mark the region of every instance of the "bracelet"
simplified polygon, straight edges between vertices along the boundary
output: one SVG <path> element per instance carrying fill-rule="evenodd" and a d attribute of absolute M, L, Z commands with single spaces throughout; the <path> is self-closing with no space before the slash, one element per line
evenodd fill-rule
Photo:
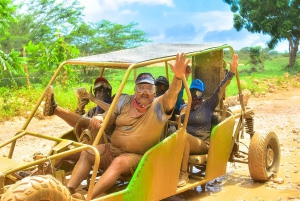
<path fill-rule="evenodd" d="M 81 111 L 77 108 L 75 111 L 76 114 L 83 115 L 85 114 L 85 110 L 81 110 Z"/>
<path fill-rule="evenodd" d="M 180 76 L 179 78 L 175 76 L 176 79 L 178 80 L 182 80 L 182 78 Z"/>

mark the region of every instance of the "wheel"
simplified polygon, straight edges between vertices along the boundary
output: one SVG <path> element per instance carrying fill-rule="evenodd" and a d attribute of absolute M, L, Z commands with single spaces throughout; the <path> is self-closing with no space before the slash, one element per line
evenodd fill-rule
<path fill-rule="evenodd" d="M 27 201 L 72 201 L 71 195 L 67 188 L 59 181 L 50 175 L 38 175 L 36 176 L 30 176 L 23 179 L 17 182 L 13 185 L 7 189 L 7 191 L 2 195 L 1 201 L 20 201 L 18 200 Z"/>
<path fill-rule="evenodd" d="M 248 165 L 250 173 L 251 178 L 255 181 L 267 181 L 272 175 L 277 173 L 279 168 L 280 162 L 280 147 L 279 142 L 277 136 L 274 132 L 269 132 L 259 133 L 255 132 L 250 143 L 249 151 L 248 156 Z"/>

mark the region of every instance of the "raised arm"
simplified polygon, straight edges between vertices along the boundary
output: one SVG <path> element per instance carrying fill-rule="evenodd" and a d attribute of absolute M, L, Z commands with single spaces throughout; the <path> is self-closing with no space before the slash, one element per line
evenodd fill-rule
<path fill-rule="evenodd" d="M 236 54 L 234 54 L 231 62 L 228 62 L 230 66 L 230 70 L 226 75 L 225 77 L 220 84 L 216 89 L 212 96 L 210 97 L 209 98 L 207 102 L 211 107 L 213 109 L 217 106 L 221 98 L 222 98 L 226 88 L 230 83 L 235 74 L 238 67 L 238 55 Z"/>
<path fill-rule="evenodd" d="M 238 55 L 236 54 L 234 54 L 232 58 L 232 62 L 228 62 L 230 66 L 230 71 L 234 74 L 235 74 L 238 67 L 238 60 L 239 62 Z"/>
<path fill-rule="evenodd" d="M 81 98 L 84 99 L 88 99 L 98 105 L 99 107 L 105 111 L 107 111 L 109 109 L 110 105 L 111 104 L 105 103 L 105 102 L 98 99 L 96 99 L 96 98 L 92 93 L 92 88 L 90 88 L 90 92 L 82 95 Z"/>
<path fill-rule="evenodd" d="M 99 107 L 105 111 L 107 111 L 109 109 L 110 105 L 111 104 L 105 103 L 105 102 L 98 99 L 92 99 L 94 100 L 90 100 L 93 102 L 99 106 Z"/>
<path fill-rule="evenodd" d="M 169 88 L 163 96 L 163 105 L 164 109 L 167 114 L 171 112 L 173 109 L 177 100 L 177 97 L 182 85 L 182 77 L 185 73 L 186 72 L 186 68 L 190 60 L 186 60 L 186 55 L 183 53 L 179 54 L 181 55 L 177 54 L 176 57 L 175 64 L 168 63 L 168 64 L 173 72 L 174 74 L 174 76 L 171 84 Z"/>

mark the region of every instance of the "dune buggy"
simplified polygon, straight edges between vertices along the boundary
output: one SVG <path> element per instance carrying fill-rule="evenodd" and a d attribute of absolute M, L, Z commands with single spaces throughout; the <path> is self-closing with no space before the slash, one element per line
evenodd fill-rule
<path fill-rule="evenodd" d="M 210 96 L 226 74 L 226 63 L 224 57 L 224 51 L 228 50 L 231 54 L 235 53 L 230 45 L 176 44 L 153 44 L 140 47 L 103 54 L 68 60 L 60 64 L 47 86 L 44 92 L 40 97 L 27 120 L 14 137 L 1 144 L 0 148 L 9 145 L 10 150 L 6 157 L 0 157 L 0 192 L 1 200 L 75 200 L 64 185 L 74 166 L 67 163 L 58 169 L 53 168 L 50 175 L 38 175 L 20 178 L 17 171 L 38 169 L 43 174 L 43 164 L 50 160 L 52 165 L 59 158 L 86 150 L 94 153 L 96 162 L 87 181 L 80 188 L 80 193 L 84 194 L 87 200 L 91 200 L 91 194 L 96 180 L 99 176 L 98 166 L 101 158 L 95 147 L 98 143 L 107 124 L 105 120 L 92 145 L 80 143 L 74 135 L 73 129 L 56 137 L 49 136 L 45 133 L 36 133 L 27 129 L 28 126 L 44 98 L 46 89 L 53 84 L 59 73 L 66 65 L 81 67 L 88 66 L 99 70 L 99 75 L 110 76 L 105 74 L 107 69 L 124 69 L 124 76 L 106 116 L 110 115 L 127 82 L 134 82 L 128 78 L 136 73 L 137 69 L 155 65 L 164 69 L 166 77 L 169 78 L 167 62 L 174 60 L 177 53 L 184 52 L 191 59 L 192 71 L 192 79 L 199 78 L 206 84 L 205 96 Z M 187 99 L 187 108 L 184 121 L 169 121 L 168 124 L 175 124 L 178 130 L 171 134 L 164 133 L 160 142 L 145 153 L 136 170 L 131 178 L 120 178 L 120 182 L 105 193 L 107 194 L 92 200 L 160 200 L 199 186 L 203 186 L 208 182 L 225 174 L 228 162 L 238 162 L 248 164 L 251 178 L 256 181 L 266 181 L 278 172 L 280 161 L 280 149 L 278 139 L 275 133 L 270 131 L 258 132 L 254 131 L 254 109 L 244 105 L 243 96 L 238 73 L 236 73 L 237 90 L 239 94 L 240 106 L 230 107 L 221 100 L 215 112 L 219 122 L 212 128 L 209 152 L 204 155 L 191 155 L 189 161 L 189 167 L 190 181 L 183 187 L 177 188 L 178 179 L 186 134 L 187 121 L 191 104 L 191 97 L 187 80 L 183 77 L 183 82 Z M 15 147 L 19 139 L 27 135 L 53 141 L 54 144 L 48 155 L 29 162 L 20 163 L 15 161 L 13 156 Z M 251 139 L 249 149 L 245 151 L 240 150 L 240 138 L 245 133 L 249 134 Z M 151 68 L 146 69 L 151 72 Z"/>

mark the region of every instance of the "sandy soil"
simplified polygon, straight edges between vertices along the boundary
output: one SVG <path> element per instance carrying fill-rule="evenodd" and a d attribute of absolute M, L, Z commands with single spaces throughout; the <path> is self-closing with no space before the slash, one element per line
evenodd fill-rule
<path fill-rule="evenodd" d="M 276 179 L 263 183 L 253 182 L 250 176 L 248 165 L 237 163 L 228 165 L 227 174 L 215 180 L 210 182 L 206 186 L 205 192 L 202 192 L 201 187 L 194 189 L 173 197 L 166 199 L 168 201 L 200 200 L 211 201 L 227 200 L 234 201 L 245 201 L 290 200 L 300 200 L 300 174 L 299 170 L 300 166 L 300 154 L 299 150 L 300 146 L 300 88 L 288 91 L 282 91 L 275 93 L 266 94 L 264 97 L 256 98 L 251 97 L 249 101 L 248 105 L 254 108 L 255 115 L 254 122 L 255 131 L 271 130 L 275 132 L 278 136 L 281 148 L 281 165 Z"/>
<path fill-rule="evenodd" d="M 209 201 L 222 200 L 261 200 L 300 200 L 299 189 L 300 191 L 300 154 L 299 150 L 300 146 L 300 127 L 299 123 L 300 117 L 300 88 L 287 91 L 283 91 L 267 94 L 263 97 L 257 98 L 251 97 L 249 101 L 248 105 L 254 108 L 255 115 L 254 120 L 254 126 L 256 131 L 261 130 L 273 130 L 278 136 L 281 147 L 281 163 L 277 178 L 284 181 L 280 184 L 277 180 L 271 180 L 265 183 L 257 183 L 252 181 L 249 174 L 248 165 L 236 163 L 234 164 L 229 164 L 227 174 L 207 184 L 204 193 L 200 187 L 172 197 L 166 200 L 170 201 L 197 200 L 205 200 Z M 38 139 L 26 136 L 20 139 L 15 148 L 14 157 L 20 161 L 31 161 L 32 157 L 35 152 L 40 152 L 47 154 L 52 145 L 52 142 Z M 72 128 L 59 118 L 55 116 L 49 117 L 43 120 L 39 120 L 34 118 L 28 126 L 28 130 L 38 133 L 44 133 L 51 136 L 57 136 Z M 12 137 L 15 133 L 21 129 L 26 120 L 18 117 L 11 121 L 0 123 L 0 144 Z M 9 151 L 9 145 L 0 149 L 0 156 L 7 156 Z"/>

